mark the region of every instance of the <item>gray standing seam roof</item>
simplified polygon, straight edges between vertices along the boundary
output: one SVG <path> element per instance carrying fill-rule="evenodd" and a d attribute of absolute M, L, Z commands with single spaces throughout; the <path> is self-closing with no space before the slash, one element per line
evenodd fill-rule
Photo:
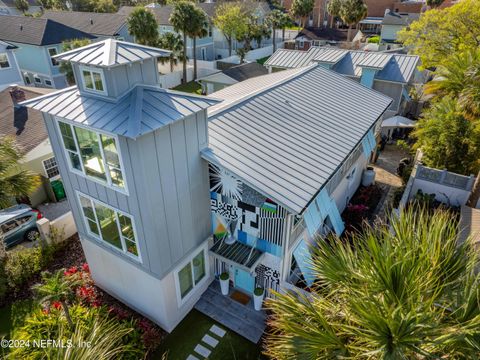
<path fill-rule="evenodd" d="M 225 107 L 218 106 L 216 110 L 209 114 L 209 148 L 203 151 L 202 155 L 205 159 L 226 169 L 259 191 L 298 215 L 334 173 L 389 106 L 393 100 L 380 93 L 365 87 L 352 80 L 318 66 L 313 65 L 298 72 L 293 72 L 291 77 L 269 85 L 269 87 Z M 229 88 L 243 85 L 239 83 Z M 219 92 L 211 95 L 218 97 Z"/>
<path fill-rule="evenodd" d="M 279 49 L 265 62 L 265 66 L 285 68 L 297 68 L 309 66 L 312 62 L 321 62 L 332 64 L 332 70 L 343 75 L 361 77 L 363 67 L 373 68 L 378 70 L 374 79 L 396 82 L 407 83 L 411 80 L 419 61 L 419 57 L 410 55 L 374 52 L 352 51 L 329 47 L 311 47 L 308 51 Z"/>
<path fill-rule="evenodd" d="M 21 105 L 64 119 L 97 129 L 111 133 L 134 138 L 161 128 L 219 102 L 215 99 L 162 89 L 158 87 L 138 85 L 117 102 L 108 101 L 97 97 L 81 95 L 76 86 L 65 89 L 21 103 Z"/>
<path fill-rule="evenodd" d="M 62 61 L 68 61 L 85 65 L 106 66 L 116 66 L 144 60 L 151 58 L 162 57 L 168 56 L 170 51 L 152 47 L 111 39 L 107 39 L 103 41 L 94 43 L 56 55 L 55 58 Z"/>

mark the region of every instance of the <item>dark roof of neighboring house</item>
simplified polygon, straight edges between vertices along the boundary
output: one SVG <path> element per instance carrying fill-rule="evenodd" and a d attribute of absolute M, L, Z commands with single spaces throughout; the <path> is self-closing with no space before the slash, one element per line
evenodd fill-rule
<path fill-rule="evenodd" d="M 63 41 L 82 38 L 94 38 L 94 36 L 70 27 L 64 25 L 60 23 L 49 19 L 21 16 L 1 15 L 0 28 L 0 40 L 9 41 L 34 45 L 40 46 L 63 43 Z"/>
<path fill-rule="evenodd" d="M 238 81 L 242 81 L 254 77 L 267 74 L 269 70 L 262 65 L 256 62 L 250 62 L 252 63 L 247 63 L 232 67 L 223 71 L 224 74 Z"/>
<path fill-rule="evenodd" d="M 79 12 L 68 11 L 46 11 L 41 17 L 53 20 L 65 25 L 84 32 L 95 35 L 109 36 L 113 36 L 117 35 L 119 31 L 126 23 L 127 15 L 107 13 Z"/>
<path fill-rule="evenodd" d="M 297 38 L 304 36 L 311 40 L 322 40 L 333 41 L 338 42 L 347 41 L 348 33 L 348 29 L 342 29 L 320 28 L 305 28 L 300 31 L 296 37 Z M 359 30 L 355 29 L 352 29 L 351 34 L 352 40 L 356 35 Z"/>
<path fill-rule="evenodd" d="M 15 108 L 10 93 L 11 87 L 0 92 L 0 136 L 7 135 L 15 138 L 18 145 L 23 153 L 27 153 L 42 143 L 48 136 L 42 115 L 40 111 L 24 108 L 26 107 Z M 31 99 L 43 95 L 48 92 L 54 91 L 50 89 L 41 89 L 29 87 L 19 86 L 17 88 L 23 91 L 26 99 Z"/>
<path fill-rule="evenodd" d="M 414 21 L 418 20 L 420 16 L 420 14 L 416 13 L 397 13 L 392 12 L 385 14 L 384 18 L 382 22 L 382 25 L 401 25 L 405 26 L 409 25 Z"/>
<path fill-rule="evenodd" d="M 155 15 L 158 24 L 163 25 L 170 25 L 169 18 L 171 13 L 174 7 L 169 5 L 161 6 L 159 5 L 154 7 L 148 7 L 147 9 L 151 10 Z M 215 14 L 215 9 L 218 3 L 214 2 L 208 3 L 197 3 L 196 5 L 200 7 L 207 14 L 209 18 L 213 18 Z M 267 2 L 263 1 L 258 2 L 252 2 L 250 6 L 259 6 L 263 11 L 268 12 L 271 10 Z M 130 6 L 123 6 L 119 9 L 118 14 L 129 15 L 136 7 Z"/>

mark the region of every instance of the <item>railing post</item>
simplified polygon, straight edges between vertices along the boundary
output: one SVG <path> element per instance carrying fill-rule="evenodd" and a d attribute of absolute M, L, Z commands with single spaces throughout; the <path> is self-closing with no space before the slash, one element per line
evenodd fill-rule
<path fill-rule="evenodd" d="M 473 188 L 473 185 L 475 181 L 476 177 L 472 174 L 470 174 L 466 187 L 466 190 L 469 191 Z"/>
<path fill-rule="evenodd" d="M 439 180 L 439 184 L 443 184 L 445 180 L 446 176 L 448 172 L 446 169 L 442 169 L 444 170 L 441 170 L 441 175 Z"/>

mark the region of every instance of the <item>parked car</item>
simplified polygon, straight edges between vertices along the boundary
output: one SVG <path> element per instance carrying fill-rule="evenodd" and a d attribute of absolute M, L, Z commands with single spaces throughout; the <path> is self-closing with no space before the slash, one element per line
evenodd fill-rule
<path fill-rule="evenodd" d="M 24 204 L 20 204 L 0 211 L 0 228 L 6 248 L 9 248 L 25 240 L 28 241 L 35 241 L 39 233 L 36 223 L 38 219 L 42 217 L 41 213 Z"/>

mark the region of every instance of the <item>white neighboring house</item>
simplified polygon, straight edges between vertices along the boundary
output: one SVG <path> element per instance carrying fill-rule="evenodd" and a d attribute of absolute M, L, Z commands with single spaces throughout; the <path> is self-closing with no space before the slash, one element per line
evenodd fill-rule
<path fill-rule="evenodd" d="M 363 173 L 376 146 L 375 131 L 392 100 L 384 95 L 315 64 L 304 68 L 264 75 L 235 84 L 207 97 L 163 89 L 158 86 L 157 58 L 169 55 L 163 50 L 109 39 L 58 55 L 54 59 L 71 62 L 78 85 L 24 102 L 25 106 L 42 111 L 82 244 L 94 280 L 103 289 L 170 331 L 184 318 L 219 274 L 226 271 L 234 288 L 252 297 L 255 287 L 264 287 L 267 296 L 287 283 L 310 285 L 316 280 L 307 266 L 310 256 L 307 246 L 317 234 L 333 231 L 340 235 L 344 229 L 341 213 L 360 184 Z M 221 308 L 224 301 L 234 301 L 226 297 L 208 306 Z"/>
<path fill-rule="evenodd" d="M 24 85 L 24 81 L 19 68 L 14 52 L 17 46 L 8 43 L 0 40 L 0 92 L 4 89 L 13 84 Z"/>
<path fill-rule="evenodd" d="M 420 18 L 420 14 L 416 13 L 398 13 L 387 10 L 387 11 L 382 21 L 380 39 L 380 43 L 387 44 L 397 44 L 398 32 L 407 27 L 414 21 L 418 20 Z"/>

